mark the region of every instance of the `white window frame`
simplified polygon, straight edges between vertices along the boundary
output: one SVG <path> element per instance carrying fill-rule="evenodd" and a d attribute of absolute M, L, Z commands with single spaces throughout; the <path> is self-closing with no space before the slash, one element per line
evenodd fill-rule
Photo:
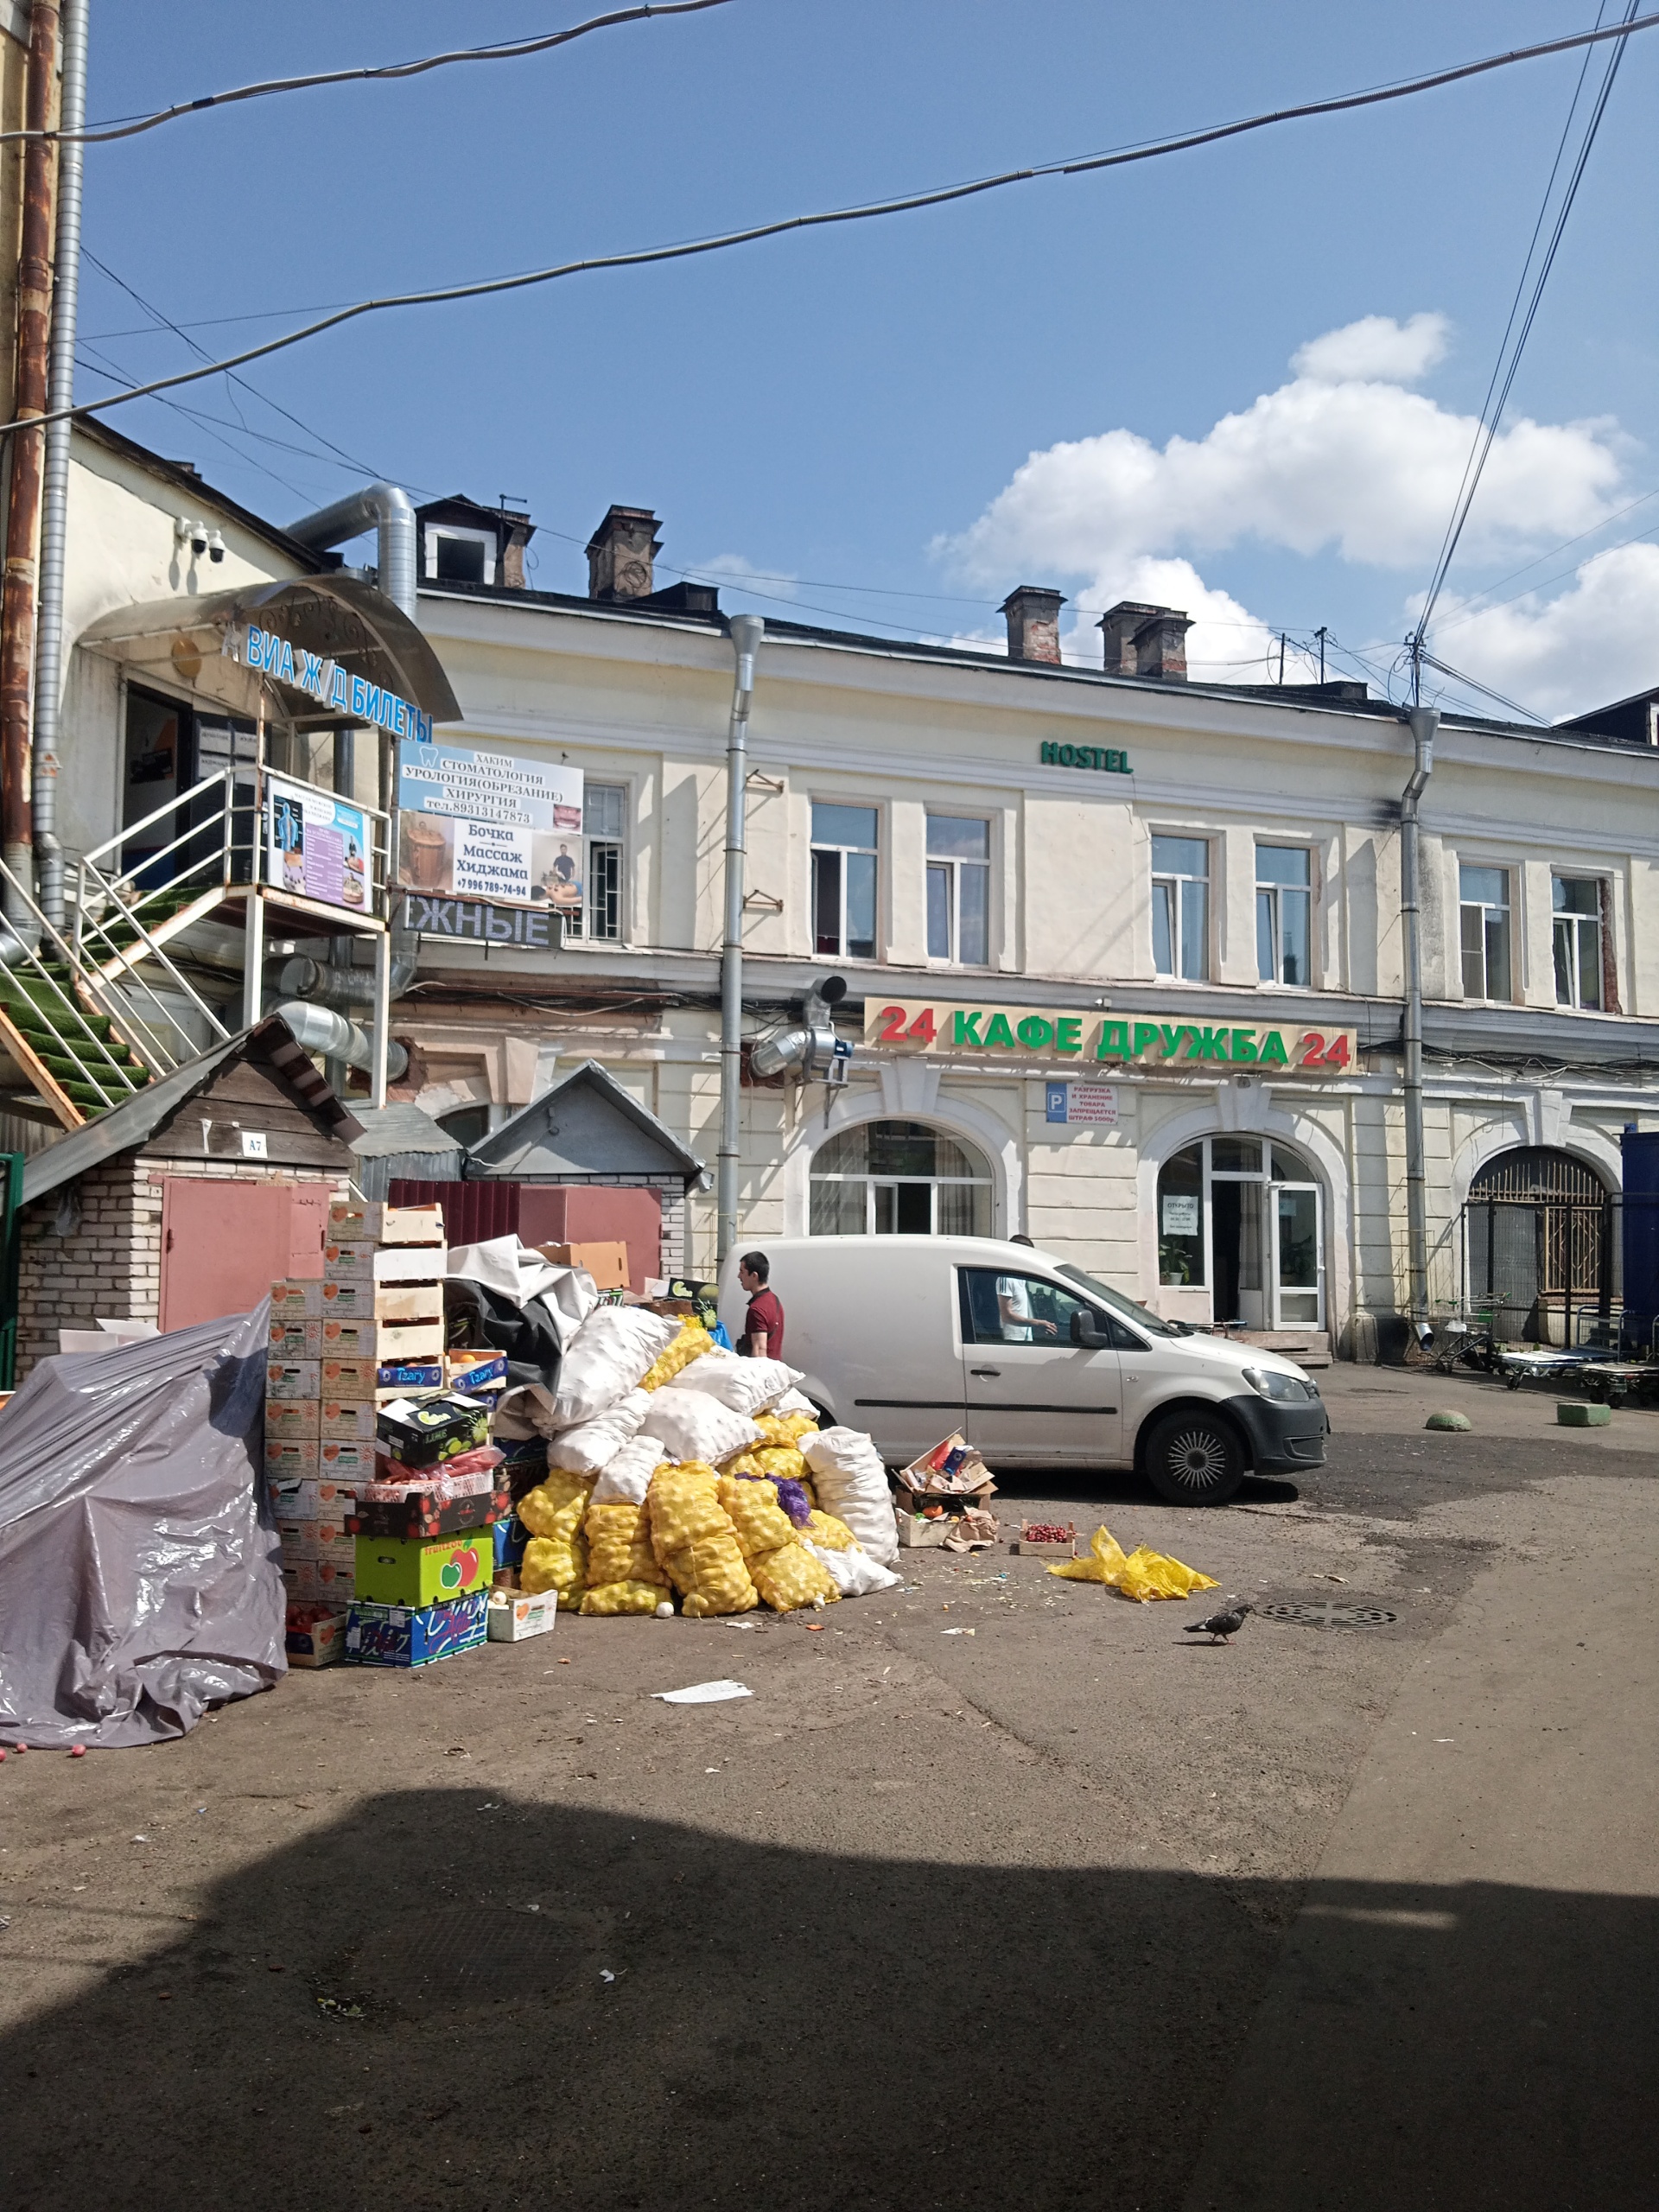
<path fill-rule="evenodd" d="M 1460 854 L 1457 855 L 1459 931 L 1458 943 L 1459 987 L 1465 1000 L 1479 1003 L 1511 1004 L 1518 1001 L 1520 980 L 1518 952 L 1517 891 L 1522 871 L 1513 863 L 1477 858 Z M 1463 918 L 1466 910 L 1476 909 L 1484 917 L 1501 912 L 1505 918 L 1505 932 L 1510 977 L 1510 991 L 1507 996 L 1494 996 L 1488 988 L 1477 994 L 1469 991 L 1464 969 Z M 1486 900 L 1465 897 L 1463 887 L 1464 870 L 1479 869 L 1503 874 L 1508 893 L 1501 908 Z M 1486 921 L 1482 919 L 1481 977 L 1484 985 L 1491 984 L 1486 944 Z"/>
<path fill-rule="evenodd" d="M 632 786 L 625 781 L 613 784 L 584 776 L 584 818 L 587 811 L 587 795 L 594 788 L 619 791 L 622 797 L 622 835 L 617 837 L 583 831 L 582 909 L 578 927 L 565 924 L 565 935 L 586 945 L 620 945 L 627 940 L 627 826 L 632 819 Z M 617 928 L 614 936 L 594 935 L 591 926 L 593 911 L 591 893 L 594 880 L 594 857 L 596 847 L 617 853 Z"/>
<path fill-rule="evenodd" d="M 1555 989 L 1555 1004 L 1578 1010 L 1606 1012 L 1606 911 L 1608 904 L 1604 879 L 1593 874 L 1579 874 L 1558 868 L 1551 868 L 1550 948 L 1552 981 Z M 1594 914 L 1557 912 L 1554 894 L 1556 881 L 1592 884 L 1598 895 Z M 1587 925 L 1595 929 L 1597 998 L 1594 1007 L 1585 1007 L 1580 988 L 1581 950 L 1580 938 L 1582 926 Z M 1570 995 L 1565 1001 L 1560 995 L 1560 978 L 1556 969 L 1555 951 L 1558 937 L 1565 927 L 1571 937 L 1573 951 L 1568 968 Z"/>
<path fill-rule="evenodd" d="M 874 814 L 875 842 L 872 847 L 821 842 L 812 831 L 812 814 L 809 810 L 809 938 L 815 957 L 844 959 L 880 958 L 881 944 L 880 924 L 882 809 L 880 804 L 836 797 L 810 798 L 809 809 L 819 806 L 852 808 Z M 874 861 L 871 924 L 871 951 L 868 956 L 849 951 L 847 922 L 849 854 L 871 857 Z M 839 855 L 836 945 L 834 950 L 819 949 L 817 922 L 817 855 L 832 853 Z"/>
<path fill-rule="evenodd" d="M 423 570 L 428 580 L 438 581 L 437 550 L 440 538 L 482 546 L 484 555 L 482 582 L 486 585 L 495 584 L 498 539 L 495 532 L 457 524 L 431 523 L 423 526 Z"/>
<path fill-rule="evenodd" d="M 1273 988 L 1280 989 L 1314 989 L 1314 957 L 1316 941 L 1315 896 L 1317 883 L 1316 855 L 1311 846 L 1257 836 L 1251 845 L 1256 909 L 1264 894 L 1269 897 L 1274 974 L 1269 976 L 1260 976 L 1259 913 L 1252 910 L 1258 932 L 1258 981 Z M 1302 893 L 1307 903 L 1305 981 L 1299 984 L 1287 983 L 1281 975 L 1284 950 L 1281 893 L 1287 891 Z M 1305 853 L 1309 873 L 1306 886 L 1287 885 L 1262 880 L 1258 855 L 1264 850 Z"/>
<path fill-rule="evenodd" d="M 947 814 L 942 809 L 937 817 L 931 810 L 925 818 L 924 847 L 924 929 L 931 930 L 928 878 L 936 868 L 947 877 L 947 923 L 950 943 L 948 951 L 938 955 L 928 944 L 927 957 L 930 965 L 987 968 L 991 962 L 994 824 L 988 817 Z M 926 849 L 926 824 L 935 819 L 978 822 L 986 832 L 986 856 L 983 861 L 935 855 Z M 961 898 L 963 870 L 976 869 L 983 875 L 985 945 L 982 956 L 969 962 L 962 957 Z"/>
<path fill-rule="evenodd" d="M 1202 844 L 1206 859 L 1204 875 L 1159 871 L 1154 859 L 1155 843 L 1148 842 L 1148 853 L 1151 874 L 1152 907 L 1149 913 L 1154 971 L 1163 979 L 1174 982 L 1209 982 L 1215 963 L 1213 954 L 1215 854 L 1216 841 L 1207 833 L 1173 828 L 1160 828 L 1148 833 L 1151 840 L 1166 837 Z M 1185 901 L 1181 885 L 1201 882 L 1204 889 L 1205 912 L 1202 974 L 1193 978 L 1182 976 L 1179 964 L 1185 935 L 1182 910 Z M 1166 970 L 1157 968 L 1156 909 L 1163 885 L 1174 887 L 1170 904 L 1172 969 Z"/>

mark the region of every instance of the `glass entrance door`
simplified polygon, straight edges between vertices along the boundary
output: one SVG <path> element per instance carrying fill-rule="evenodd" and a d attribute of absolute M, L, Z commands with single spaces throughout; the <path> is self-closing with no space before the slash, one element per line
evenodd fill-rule
<path fill-rule="evenodd" d="M 1323 1326 L 1323 1241 L 1321 1232 L 1321 1192 L 1316 1185 L 1277 1184 L 1272 1186 L 1273 1210 L 1271 1218 L 1274 1311 L 1273 1326 L 1281 1329 Z"/>

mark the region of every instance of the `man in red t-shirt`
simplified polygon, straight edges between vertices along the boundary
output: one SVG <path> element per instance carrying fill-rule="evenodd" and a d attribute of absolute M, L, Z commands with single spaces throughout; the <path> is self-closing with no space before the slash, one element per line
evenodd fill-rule
<path fill-rule="evenodd" d="M 769 1261 L 762 1252 L 753 1252 L 741 1257 L 738 1281 L 750 1299 L 740 1350 L 751 1357 L 783 1358 L 785 1318 L 780 1301 L 768 1286 Z"/>

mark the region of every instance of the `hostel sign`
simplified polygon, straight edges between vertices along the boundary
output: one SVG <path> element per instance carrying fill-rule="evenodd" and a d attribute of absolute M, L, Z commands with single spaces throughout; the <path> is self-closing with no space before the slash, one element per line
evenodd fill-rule
<path fill-rule="evenodd" d="M 1084 1014 L 1057 1009 L 908 1001 L 867 1000 L 865 1044 L 912 1052 L 1031 1060 L 1062 1058 L 1138 1066 L 1175 1065 L 1185 1071 L 1199 1063 L 1313 1077 L 1340 1073 L 1353 1066 L 1357 1033 L 1279 1023 L 1202 1023 L 1179 1017 Z"/>

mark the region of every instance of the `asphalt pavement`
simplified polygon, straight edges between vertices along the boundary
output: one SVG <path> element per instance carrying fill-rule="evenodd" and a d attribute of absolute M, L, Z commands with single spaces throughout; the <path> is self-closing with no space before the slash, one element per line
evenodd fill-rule
<path fill-rule="evenodd" d="M 1007 1478 L 1002 1519 L 1065 1517 L 1174 1553 L 1220 1582 L 1202 1604 L 1141 1606 L 1009 1552 L 906 1554 L 906 1589 L 787 1619 L 562 1621 L 550 1637 L 467 1656 L 413 1676 L 334 1668 L 219 1713 L 181 1743 L 77 1760 L 35 1751 L 0 1767 L 0 2200 L 10 2212 L 543 2206 L 1052 2207 L 1614 2208 L 1659 2202 L 1650 2106 L 1659 1949 L 1649 1569 L 1659 1535 L 1659 1414 L 1620 1412 L 1607 1430 L 1556 1429 L 1553 1399 L 1488 1383 L 1338 1368 L 1325 1380 L 1336 1428 L 1328 1469 L 1203 1514 L 1164 1508 L 1129 1478 Z M 1230 1647 L 1187 1637 L 1181 1624 L 1230 1594 L 1263 1606 Z M 746 1684 L 741 1702 L 672 1708 L 650 1694 L 718 1676 Z M 1424 1432 L 1435 1404 L 1468 1411 L 1469 1433 Z"/>

